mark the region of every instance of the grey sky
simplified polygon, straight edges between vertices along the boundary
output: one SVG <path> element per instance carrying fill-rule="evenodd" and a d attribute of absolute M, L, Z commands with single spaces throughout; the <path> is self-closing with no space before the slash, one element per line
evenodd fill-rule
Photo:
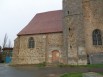
<path fill-rule="evenodd" d="M 29 22 L 35 15 L 36 13 L 43 12 L 47 11 L 58 10 L 62 9 L 62 0 L 0 0 L 0 46 L 3 42 L 3 39 L 6 32 L 8 35 L 8 37 L 11 41 L 13 45 L 14 38 L 15 39 L 18 32 L 26 26 Z"/>

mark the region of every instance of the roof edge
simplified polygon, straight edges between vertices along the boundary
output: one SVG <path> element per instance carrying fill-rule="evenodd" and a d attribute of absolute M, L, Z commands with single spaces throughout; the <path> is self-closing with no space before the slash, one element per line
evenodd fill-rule
<path fill-rule="evenodd" d="M 21 36 L 28 35 L 35 35 L 46 34 L 58 33 L 63 33 L 63 31 L 59 31 L 57 32 L 53 32 L 43 33 L 39 33 L 27 34 L 17 34 L 17 36 Z"/>

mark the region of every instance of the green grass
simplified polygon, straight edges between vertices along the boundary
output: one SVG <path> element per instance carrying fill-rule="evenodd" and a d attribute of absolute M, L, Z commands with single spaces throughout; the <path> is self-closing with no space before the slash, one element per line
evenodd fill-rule
<path fill-rule="evenodd" d="M 20 64 L 14 65 L 15 64 L 10 64 L 8 65 L 16 67 L 19 66 L 27 66 L 40 67 L 45 67 L 46 65 L 46 63 L 44 62 L 36 64 L 29 64 L 31 65 L 27 64 Z"/>
<path fill-rule="evenodd" d="M 98 73 L 102 75 L 103 75 L 103 73 Z"/>
<path fill-rule="evenodd" d="M 89 65 L 86 65 L 86 67 L 93 68 L 103 68 L 103 64 L 93 64 Z"/>
<path fill-rule="evenodd" d="M 67 73 L 60 76 L 61 77 L 82 77 L 82 73 Z M 99 73 L 102 75 L 103 75 L 103 73 Z"/>
<path fill-rule="evenodd" d="M 37 67 L 45 67 L 46 65 L 46 63 L 44 62 L 42 63 L 36 64 Z"/>
<path fill-rule="evenodd" d="M 82 73 L 69 73 L 67 74 L 62 75 L 59 77 L 82 77 Z"/>
<path fill-rule="evenodd" d="M 60 64 L 57 66 L 62 67 L 82 67 L 95 68 L 103 68 L 103 64 L 95 64 L 83 65 L 70 65 Z"/>

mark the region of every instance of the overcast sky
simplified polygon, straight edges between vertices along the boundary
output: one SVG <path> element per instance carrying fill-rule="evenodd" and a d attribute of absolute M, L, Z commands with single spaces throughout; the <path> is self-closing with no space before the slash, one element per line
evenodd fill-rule
<path fill-rule="evenodd" d="M 35 15 L 36 13 L 49 11 L 56 10 L 61 10 L 62 8 L 62 0 L 0 0 L 0 45 L 2 45 L 4 36 L 7 32 L 8 38 L 9 39 L 10 39 L 13 45 L 14 40 L 16 37 L 18 32 L 22 30 L 30 21 Z"/>

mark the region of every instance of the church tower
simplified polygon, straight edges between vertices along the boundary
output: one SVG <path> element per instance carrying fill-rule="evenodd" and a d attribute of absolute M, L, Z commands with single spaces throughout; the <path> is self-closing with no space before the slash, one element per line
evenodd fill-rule
<path fill-rule="evenodd" d="M 84 11 L 83 4 L 84 6 L 83 1 L 84 0 L 63 0 L 63 28 L 64 44 L 64 52 L 63 56 L 66 61 L 64 61 L 68 64 L 73 65 L 83 65 L 87 64 L 87 57 L 85 45 L 85 28 L 84 21 L 84 17 L 83 13 Z M 87 1 L 89 0 L 85 0 Z"/>
<path fill-rule="evenodd" d="M 103 52 L 103 0 L 63 0 L 63 28 L 64 44 L 64 51 L 63 58 L 67 61 L 64 61 L 68 64 L 79 65 L 83 65 L 87 64 L 87 55 L 98 53 L 99 53 Z"/>
<path fill-rule="evenodd" d="M 87 54 L 89 54 L 100 53 L 100 55 L 102 51 L 103 53 L 103 0 L 84 0 L 83 3 L 83 13 L 84 19 L 85 33 L 85 45 Z"/>

